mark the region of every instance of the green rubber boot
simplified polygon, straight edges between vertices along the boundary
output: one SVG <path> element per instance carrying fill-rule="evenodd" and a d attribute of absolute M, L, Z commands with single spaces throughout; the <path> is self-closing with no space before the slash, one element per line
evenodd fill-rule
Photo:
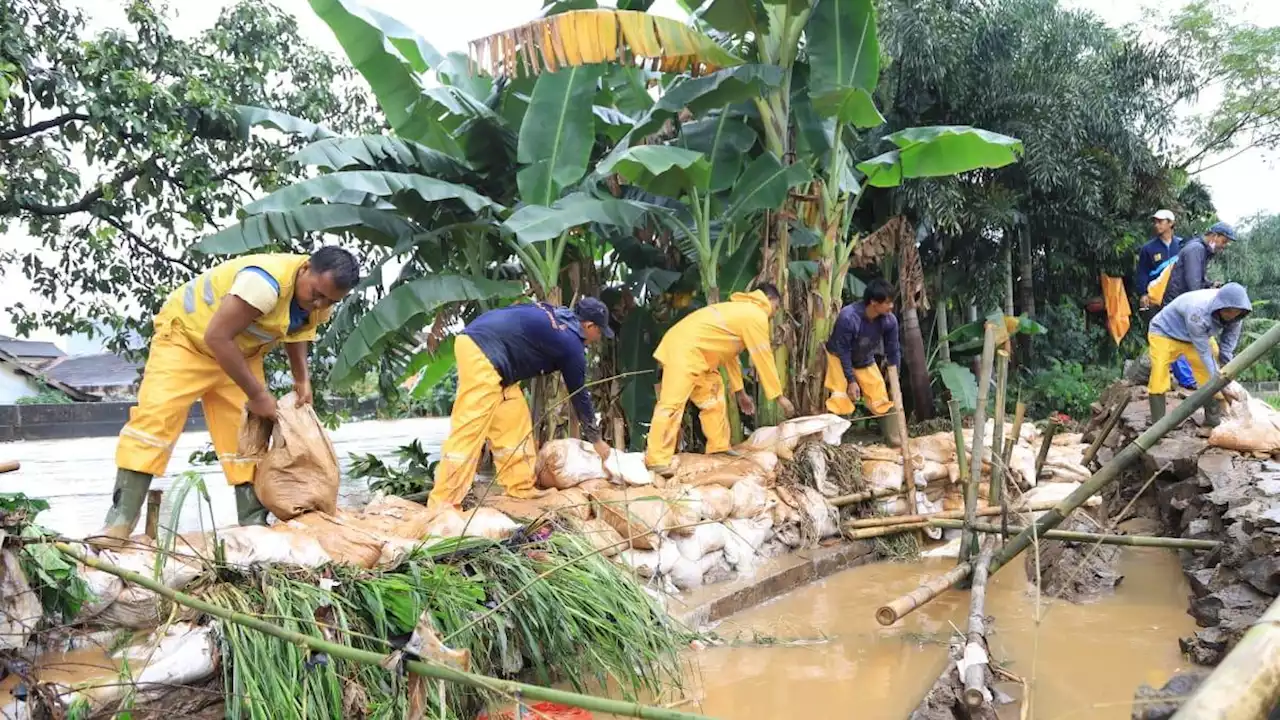
<path fill-rule="evenodd" d="M 119 468 L 117 472 L 117 476 L 112 495 L 112 504 L 106 515 L 103 529 L 97 534 L 88 538 L 90 544 L 101 549 L 120 549 L 127 542 L 138 522 L 153 476 L 145 473 Z"/>
<path fill-rule="evenodd" d="M 1224 410 L 1224 405 L 1222 400 L 1215 398 L 1204 406 L 1204 426 L 1210 428 L 1214 428 L 1221 424 Z"/>
<path fill-rule="evenodd" d="M 896 416 L 892 414 L 879 417 L 879 422 L 881 431 L 885 445 L 892 448 L 897 448 L 901 447 L 901 440 Z"/>
<path fill-rule="evenodd" d="M 268 510 L 263 506 L 257 496 L 252 483 L 244 483 L 233 486 L 236 504 L 238 525 L 243 526 L 259 525 L 263 526 L 267 525 Z"/>
<path fill-rule="evenodd" d="M 1153 394 L 1149 396 L 1149 406 L 1151 423 L 1153 424 L 1161 420 L 1166 415 L 1166 396 L 1163 394 Z"/>

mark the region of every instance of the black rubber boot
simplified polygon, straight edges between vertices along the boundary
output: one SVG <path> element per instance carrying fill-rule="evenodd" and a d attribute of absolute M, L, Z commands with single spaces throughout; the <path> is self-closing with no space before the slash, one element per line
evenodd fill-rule
<path fill-rule="evenodd" d="M 118 549 L 127 542 L 138 522 L 153 476 L 141 472 L 118 468 L 116 480 L 112 495 L 112 504 L 107 513 L 102 530 L 97 534 L 87 539 L 94 547 Z"/>
<path fill-rule="evenodd" d="M 883 440 L 886 446 L 893 448 L 897 448 L 901 447 L 901 440 L 896 415 L 891 413 L 879 418 L 879 422 Z"/>
<path fill-rule="evenodd" d="M 1166 395 L 1162 394 L 1153 394 L 1149 396 L 1149 404 L 1151 423 L 1154 424 L 1163 418 L 1166 413 Z"/>
<path fill-rule="evenodd" d="M 239 526 L 267 525 L 268 510 L 263 506 L 257 496 L 252 483 L 244 483 L 233 486 L 237 511 L 237 518 Z"/>
<path fill-rule="evenodd" d="M 1204 427 L 1213 428 L 1221 424 L 1224 407 L 1222 400 L 1215 398 L 1204 406 Z"/>

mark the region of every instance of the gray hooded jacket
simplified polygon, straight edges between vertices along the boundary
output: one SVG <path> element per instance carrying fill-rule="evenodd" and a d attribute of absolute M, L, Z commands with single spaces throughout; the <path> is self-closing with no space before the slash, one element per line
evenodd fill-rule
<path fill-rule="evenodd" d="M 1224 365 L 1232 359 L 1241 334 L 1244 318 L 1251 310 L 1251 304 L 1244 287 L 1237 283 L 1229 283 L 1221 288 L 1192 291 L 1181 295 L 1162 309 L 1151 322 L 1150 331 L 1161 336 L 1192 344 L 1212 377 L 1218 375 L 1218 365 L 1213 356 L 1209 340 L 1216 337 L 1219 345 L 1219 358 Z M 1230 322 L 1223 322 L 1215 313 L 1220 310 L 1232 308 L 1243 310 L 1245 314 Z"/>

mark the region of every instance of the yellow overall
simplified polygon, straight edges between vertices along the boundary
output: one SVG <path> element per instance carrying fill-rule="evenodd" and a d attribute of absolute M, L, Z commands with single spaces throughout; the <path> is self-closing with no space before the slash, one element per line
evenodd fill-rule
<path fill-rule="evenodd" d="M 651 467 L 667 466 L 675 453 L 685 406 L 690 399 L 699 407 L 701 425 L 707 440 L 707 453 L 729 450 L 731 440 L 723 383 L 718 369 L 726 369 L 731 391 L 736 393 L 744 388 L 739 356 L 744 349 L 748 352 L 767 399 L 772 400 L 782 395 L 770 341 L 770 302 L 764 292 L 734 293 L 729 302 L 714 304 L 696 311 L 679 321 L 664 337 L 653 355 L 662 366 L 662 378 L 646 446 L 646 462 Z"/>
<path fill-rule="evenodd" d="M 1188 361 L 1197 384 L 1202 388 L 1212 377 L 1193 344 L 1166 337 L 1150 331 L 1148 337 L 1151 362 L 1151 369 L 1148 387 L 1149 394 L 1156 395 L 1168 393 L 1172 386 L 1171 367 L 1180 356 L 1184 356 Z M 1216 340 L 1211 337 L 1210 344 L 1215 360 L 1218 355 L 1218 346 Z"/>
<path fill-rule="evenodd" d="M 235 339 L 259 382 L 263 380 L 263 357 L 278 341 L 289 343 L 315 340 L 317 326 L 328 318 L 330 309 L 311 313 L 307 323 L 294 334 L 287 334 L 296 275 L 307 256 L 280 254 L 262 254 L 243 257 L 215 266 L 173 291 L 154 321 L 155 329 L 136 404 L 130 411 L 130 420 L 120 432 L 116 455 L 117 467 L 157 476 L 165 472 L 172 450 L 184 427 L 191 404 L 200 399 L 211 438 L 229 484 L 236 485 L 252 482 L 254 464 L 237 454 L 238 434 L 247 397 L 216 362 L 204 339 L 204 332 L 239 271 L 249 266 L 261 267 L 279 283 L 280 291 L 276 308 L 256 321 Z"/>
<path fill-rule="evenodd" d="M 530 413 L 519 382 L 504 388 L 498 371 L 473 340 L 465 335 L 457 335 L 454 346 L 458 373 L 458 385 L 451 415 L 450 432 L 443 445 L 441 461 L 436 470 L 434 486 L 429 498 L 428 506 L 460 505 L 472 485 L 480 456 L 486 440 L 490 443 L 497 472 L 496 478 L 510 497 L 526 498 L 538 495 L 534 485 L 535 450 Z"/>
<path fill-rule="evenodd" d="M 854 369 L 854 378 L 860 390 L 864 402 L 873 415 L 883 416 L 893 408 L 882 373 L 877 365 L 873 364 L 866 367 Z M 826 352 L 827 362 L 824 386 L 831 394 L 826 403 L 827 411 L 837 415 L 852 415 L 855 411 L 855 404 L 848 394 L 848 380 L 845 375 L 840 359 L 834 354 Z"/>

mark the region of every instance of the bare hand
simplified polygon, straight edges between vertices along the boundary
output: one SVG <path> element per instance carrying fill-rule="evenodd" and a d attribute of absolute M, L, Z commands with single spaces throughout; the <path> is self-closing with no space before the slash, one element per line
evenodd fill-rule
<path fill-rule="evenodd" d="M 795 408 L 792 402 L 785 396 L 780 396 L 777 401 L 778 405 L 782 410 L 785 418 L 789 419 L 795 416 Z"/>
<path fill-rule="evenodd" d="M 855 382 L 848 384 L 847 394 L 851 402 L 855 403 L 861 398 L 861 390 L 859 385 Z"/>
<path fill-rule="evenodd" d="M 249 399 L 247 405 L 249 412 L 257 416 L 274 421 L 277 417 L 277 404 L 276 399 L 270 392 L 265 391 Z"/>
<path fill-rule="evenodd" d="M 293 390 L 296 397 L 296 406 L 300 407 L 313 404 L 313 392 L 309 378 L 299 382 L 295 382 Z"/>
<path fill-rule="evenodd" d="M 1140 309 L 1148 309 L 1150 306 L 1150 296 L 1145 294 L 1141 297 L 1139 305 L 1140 305 Z"/>
<path fill-rule="evenodd" d="M 736 394 L 736 398 L 739 409 L 742 414 L 754 416 L 756 411 L 756 407 L 752 398 L 744 391 L 740 391 Z"/>
<path fill-rule="evenodd" d="M 602 439 L 594 442 L 593 446 L 597 454 L 598 454 L 602 461 L 607 461 L 613 449 Z"/>

